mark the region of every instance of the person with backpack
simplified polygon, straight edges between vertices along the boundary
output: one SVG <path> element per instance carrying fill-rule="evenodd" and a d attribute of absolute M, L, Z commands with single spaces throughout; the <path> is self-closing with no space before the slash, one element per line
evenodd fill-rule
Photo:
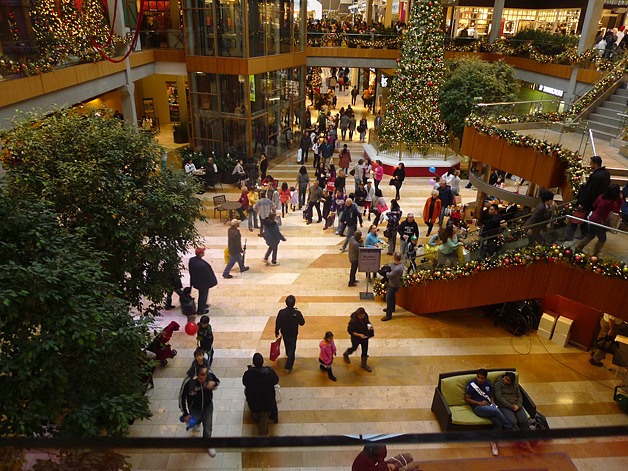
<path fill-rule="evenodd" d="M 197 424 L 202 424 L 203 428 L 203 438 L 211 438 L 212 432 L 213 408 L 213 391 L 220 385 L 220 380 L 207 367 L 201 367 L 198 371 L 197 378 L 192 378 L 186 377 L 181 388 L 179 400 L 179 404 L 182 414 L 183 421 L 188 425 L 193 416 Z M 216 457 L 216 450 L 212 448 L 208 448 L 208 453 L 211 458 Z"/>
<path fill-rule="evenodd" d="M 268 423 L 269 419 L 278 424 L 278 410 L 275 393 L 275 385 L 279 384 L 279 379 L 276 373 L 271 367 L 263 365 L 264 359 L 260 353 L 255 353 L 252 360 L 253 364 L 248 366 L 242 378 L 242 382 L 245 388 L 245 395 L 247 404 L 252 414 L 253 420 L 258 426 L 259 435 L 268 435 Z"/>

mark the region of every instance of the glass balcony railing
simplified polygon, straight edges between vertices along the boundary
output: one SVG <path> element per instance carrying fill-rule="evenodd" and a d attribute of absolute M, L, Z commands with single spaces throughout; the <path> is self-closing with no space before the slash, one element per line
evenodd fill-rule
<path fill-rule="evenodd" d="M 359 48 L 390 49 L 400 49 L 401 35 L 397 34 L 360 33 L 349 33 L 341 32 L 337 33 L 327 32 L 308 32 L 307 37 L 307 47 L 336 47 Z"/>
<path fill-rule="evenodd" d="M 84 469 L 227 469 L 231 470 L 248 469 L 276 470 L 307 469 L 350 469 L 354 460 L 368 453 L 379 455 L 381 460 L 393 465 L 390 469 L 452 469 L 457 466 L 472 469 L 497 466 L 501 469 L 607 469 L 621 469 L 625 461 L 628 427 L 624 425 L 587 427 L 557 427 L 552 429 L 511 432 L 473 431 L 465 432 L 364 435 L 336 435 L 285 437 L 215 437 L 211 439 L 193 438 L 199 434 L 188 433 L 191 437 L 110 439 L 102 438 L 90 440 L 48 439 L 1 439 L 0 453 L 3 469 L 16 471 L 36 468 L 73 470 Z M 498 443 L 499 458 L 491 456 L 490 442 Z M 210 458 L 208 448 L 216 449 L 216 457 Z M 619 387 L 618 394 L 628 392 Z"/>

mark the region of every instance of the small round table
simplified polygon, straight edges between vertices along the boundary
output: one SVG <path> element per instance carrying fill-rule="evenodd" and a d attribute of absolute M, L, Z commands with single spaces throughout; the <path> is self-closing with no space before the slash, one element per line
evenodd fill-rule
<path fill-rule="evenodd" d="M 227 221 L 224 223 L 226 224 L 235 218 L 235 211 L 236 211 L 242 207 L 241 203 L 237 201 L 227 201 L 221 205 L 221 208 L 229 211 L 229 217 Z"/>

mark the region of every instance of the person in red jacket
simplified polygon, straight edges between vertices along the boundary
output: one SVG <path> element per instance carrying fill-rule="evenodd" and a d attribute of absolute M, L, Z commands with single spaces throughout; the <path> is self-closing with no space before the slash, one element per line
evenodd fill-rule
<path fill-rule="evenodd" d="M 617 212 L 621 211 L 622 201 L 618 184 L 611 184 L 603 194 L 599 195 L 593 204 L 593 210 L 587 219 L 592 222 L 596 223 L 600 225 L 605 225 L 608 218 L 611 212 Z M 590 224 L 586 235 L 574 246 L 574 250 L 581 250 L 587 245 L 596 237 L 598 238 L 593 250 L 593 255 L 597 256 L 605 243 L 607 238 L 605 229 L 596 225 Z"/>

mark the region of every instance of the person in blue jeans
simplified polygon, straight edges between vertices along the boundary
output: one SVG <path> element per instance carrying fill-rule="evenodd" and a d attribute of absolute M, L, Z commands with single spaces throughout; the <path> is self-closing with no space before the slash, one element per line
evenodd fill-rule
<path fill-rule="evenodd" d="M 361 212 L 358 209 L 356 204 L 354 204 L 352 198 L 347 198 L 345 202 L 345 207 L 343 213 L 343 220 L 344 224 L 347 229 L 347 234 L 344 243 L 340 250 L 341 252 L 345 252 L 346 248 L 349 243 L 349 241 L 353 236 L 359 222 L 361 228 L 363 224 L 363 220 Z"/>
<path fill-rule="evenodd" d="M 492 384 L 487 378 L 487 371 L 484 369 L 479 369 L 476 374 L 476 378 L 470 381 L 467 385 L 465 391 L 465 402 L 469 404 L 477 416 L 489 419 L 493 424 L 493 429 L 498 431 L 503 430 L 512 430 L 512 425 L 502 412 L 494 402 L 493 397 L 494 389 Z M 491 451 L 494 456 L 498 455 L 497 442 L 491 442 Z"/>

